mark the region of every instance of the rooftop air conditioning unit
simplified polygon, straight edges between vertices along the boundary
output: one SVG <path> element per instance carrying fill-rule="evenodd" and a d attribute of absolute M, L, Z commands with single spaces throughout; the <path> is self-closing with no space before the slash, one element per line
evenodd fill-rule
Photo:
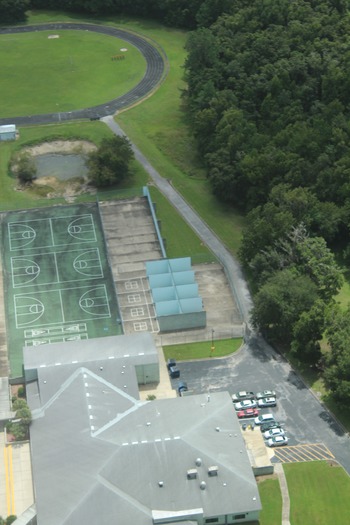
<path fill-rule="evenodd" d="M 187 470 L 187 479 L 196 479 L 197 477 L 197 469 L 191 469 Z"/>

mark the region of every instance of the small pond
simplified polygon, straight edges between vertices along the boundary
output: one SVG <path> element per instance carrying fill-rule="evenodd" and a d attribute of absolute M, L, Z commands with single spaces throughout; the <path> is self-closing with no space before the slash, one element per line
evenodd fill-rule
<path fill-rule="evenodd" d="M 88 170 L 85 164 L 85 156 L 78 154 L 59 154 L 49 153 L 47 154 L 39 155 L 33 157 L 37 170 L 36 178 L 49 177 L 54 177 L 60 180 L 66 180 L 77 177 L 83 177 L 88 174 Z"/>

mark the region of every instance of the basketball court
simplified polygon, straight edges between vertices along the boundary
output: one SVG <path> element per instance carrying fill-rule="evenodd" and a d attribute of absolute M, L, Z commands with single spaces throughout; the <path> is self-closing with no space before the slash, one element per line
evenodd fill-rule
<path fill-rule="evenodd" d="M 118 334 L 122 332 L 113 279 L 109 265 L 98 205 L 90 203 L 72 206 L 60 206 L 44 209 L 21 212 L 10 212 L 2 216 L 2 235 L 6 322 L 11 375 L 16 377 L 22 375 L 22 346 L 36 346 L 41 344 L 85 339 Z"/>

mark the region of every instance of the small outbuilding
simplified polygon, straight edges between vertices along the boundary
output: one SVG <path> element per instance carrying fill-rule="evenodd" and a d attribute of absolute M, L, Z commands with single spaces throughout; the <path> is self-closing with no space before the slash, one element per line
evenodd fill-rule
<path fill-rule="evenodd" d="M 1 125 L 0 128 L 0 141 L 4 141 L 15 140 L 17 132 L 16 125 L 12 124 L 8 125 Z"/>

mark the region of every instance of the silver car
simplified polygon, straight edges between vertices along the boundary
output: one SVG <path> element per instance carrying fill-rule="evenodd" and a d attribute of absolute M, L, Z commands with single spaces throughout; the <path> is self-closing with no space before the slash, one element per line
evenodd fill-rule
<path fill-rule="evenodd" d="M 257 399 L 260 399 L 268 397 L 276 397 L 276 392 L 272 390 L 264 390 L 262 391 L 257 393 L 256 396 Z"/>
<path fill-rule="evenodd" d="M 267 439 L 278 436 L 284 436 L 285 434 L 284 430 L 280 427 L 276 427 L 264 432 L 264 438 Z"/>
<path fill-rule="evenodd" d="M 250 408 L 255 408 L 257 407 L 257 403 L 256 400 L 248 399 L 250 400 L 244 400 L 235 404 L 234 406 L 236 411 Z"/>
<path fill-rule="evenodd" d="M 285 436 L 283 436 L 279 435 L 281 436 L 272 437 L 267 440 L 267 443 L 269 447 L 274 447 L 286 445 L 288 442 L 288 438 Z"/>
<path fill-rule="evenodd" d="M 276 398 L 274 397 L 266 397 L 258 400 L 258 405 L 260 408 L 267 407 L 275 407 L 277 403 L 276 402 Z"/>

